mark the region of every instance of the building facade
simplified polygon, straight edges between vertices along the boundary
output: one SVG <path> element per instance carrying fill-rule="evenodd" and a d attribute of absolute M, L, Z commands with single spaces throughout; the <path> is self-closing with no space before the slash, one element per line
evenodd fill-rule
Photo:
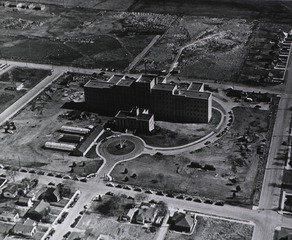
<path fill-rule="evenodd" d="M 126 111 L 131 111 L 133 107 L 137 106 L 140 108 L 149 109 L 150 113 L 154 114 L 156 120 L 186 123 L 208 123 L 212 116 L 212 94 L 204 91 L 204 84 L 198 83 L 192 83 L 186 88 L 180 88 L 180 86 L 176 84 L 168 84 L 163 81 L 159 81 L 157 76 L 153 75 L 142 75 L 136 79 L 119 75 L 114 75 L 107 81 L 90 81 L 86 83 L 84 87 L 85 97 L 85 101 L 88 112 L 89 111 L 112 116 L 121 110 Z"/>
<path fill-rule="evenodd" d="M 122 111 L 124 110 L 119 111 L 115 117 L 115 119 L 116 125 L 119 131 L 123 131 L 127 129 L 130 130 L 135 130 L 139 132 L 148 133 L 153 131 L 154 129 L 154 115 L 149 113 L 147 110 L 136 107 L 129 111 Z"/>

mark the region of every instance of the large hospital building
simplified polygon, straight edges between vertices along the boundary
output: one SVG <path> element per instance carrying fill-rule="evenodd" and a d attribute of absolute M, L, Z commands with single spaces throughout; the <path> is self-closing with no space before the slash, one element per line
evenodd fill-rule
<path fill-rule="evenodd" d="M 106 115 L 115 116 L 120 110 L 129 111 L 135 107 L 147 109 L 154 115 L 155 120 L 185 123 L 208 123 L 212 116 L 212 94 L 204 91 L 204 84 L 200 83 L 192 83 L 186 88 L 182 88 L 176 84 L 171 84 L 159 81 L 157 76 L 151 75 L 142 75 L 137 79 L 128 77 L 121 75 L 114 75 L 106 81 L 92 80 L 86 83 L 84 87 L 86 107 L 88 111 L 95 112 Z"/>

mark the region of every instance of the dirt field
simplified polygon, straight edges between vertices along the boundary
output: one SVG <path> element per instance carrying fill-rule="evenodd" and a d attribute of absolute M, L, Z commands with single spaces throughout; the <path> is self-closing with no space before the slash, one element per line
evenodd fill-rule
<path fill-rule="evenodd" d="M 144 155 L 139 157 L 134 161 L 118 164 L 111 174 L 115 181 L 121 181 L 125 178 L 125 174 L 121 174 L 126 167 L 128 170 L 129 179 L 128 184 L 138 185 L 148 188 L 163 190 L 167 192 L 180 192 L 205 198 L 218 199 L 234 204 L 251 205 L 252 203 L 254 183 L 257 171 L 259 156 L 256 151 L 260 140 L 265 139 L 269 111 L 243 107 L 235 107 L 234 110 L 235 119 L 230 131 L 215 143 L 195 152 L 190 152 L 173 156 L 153 155 L 155 156 Z M 213 165 L 216 171 L 208 171 L 200 169 L 206 164 Z M 202 167 L 193 168 L 188 165 L 192 162 L 198 163 Z M 237 185 L 240 185 L 241 190 L 233 194 Z M 136 178 L 129 177 L 134 173 L 138 174 Z"/>
<path fill-rule="evenodd" d="M 186 144 L 197 140 L 205 136 L 215 129 L 220 122 L 221 116 L 219 112 L 213 109 L 213 117 L 210 124 L 184 124 L 165 122 L 161 122 L 159 121 L 154 123 L 161 129 L 158 132 L 152 135 L 138 134 L 138 136 L 142 138 L 148 145 L 160 147 L 167 147 L 178 146 Z"/>
<path fill-rule="evenodd" d="M 77 163 L 88 160 L 83 157 L 77 157 L 69 156 L 69 152 L 56 151 L 42 148 L 47 141 L 57 142 L 62 134 L 59 130 L 61 126 L 66 125 L 86 127 L 89 125 L 95 125 L 99 123 L 104 123 L 107 119 L 94 114 L 81 115 L 82 111 L 74 111 L 69 109 L 63 108 L 64 104 L 72 100 L 83 101 L 83 89 L 79 86 L 82 81 L 87 81 L 87 78 L 70 81 L 69 86 L 64 85 L 63 79 L 58 80 L 45 90 L 35 99 L 31 102 L 12 119 L 17 127 L 13 134 L 5 134 L 1 129 L 0 138 L 0 145 L 3 150 L 0 159 L 1 163 L 18 166 L 18 159 L 20 160 L 23 167 L 40 168 L 53 171 L 66 172 L 70 171 L 69 165 L 75 162 Z M 96 157 L 90 159 L 90 168 L 92 172 L 100 165 L 99 161 L 91 161 L 100 159 Z M 82 175 L 86 174 L 88 170 L 80 169 L 75 168 L 77 172 Z M 91 165 L 95 163 L 96 166 Z"/>
<path fill-rule="evenodd" d="M 210 218 L 207 217 L 197 216 L 197 224 L 195 228 L 194 233 L 190 235 L 184 235 L 174 232 L 168 232 L 167 236 L 166 236 L 165 240 L 174 240 L 178 239 L 183 240 L 215 240 L 219 239 L 230 240 L 251 240 L 252 236 L 253 228 L 252 226 L 238 223 L 230 222 L 229 221 Z"/>

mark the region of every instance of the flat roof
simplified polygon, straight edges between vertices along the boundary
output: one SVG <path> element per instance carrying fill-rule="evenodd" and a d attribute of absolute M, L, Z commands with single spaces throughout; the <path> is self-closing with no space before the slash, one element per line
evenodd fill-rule
<path fill-rule="evenodd" d="M 177 86 L 172 84 L 168 84 L 158 83 L 160 84 L 156 84 L 155 87 L 154 85 L 152 89 L 160 90 L 171 91 Z"/>
<path fill-rule="evenodd" d="M 142 82 L 149 83 L 156 77 L 158 76 L 150 75 L 141 75 L 141 76 L 138 80 L 138 82 Z"/>
<path fill-rule="evenodd" d="M 178 95 L 184 96 L 190 98 L 204 99 L 208 100 L 207 99 L 210 97 L 211 93 L 203 92 L 192 91 L 186 90 L 180 90 Z"/>
<path fill-rule="evenodd" d="M 191 82 L 190 87 L 189 85 L 188 90 L 194 91 L 198 91 L 202 88 L 203 84 L 204 83 Z"/>
<path fill-rule="evenodd" d="M 130 78 L 126 79 L 122 79 L 115 85 L 120 86 L 131 86 L 133 82 L 137 81 L 133 79 L 128 79 Z"/>
<path fill-rule="evenodd" d="M 114 84 L 115 83 L 109 82 L 99 81 L 95 80 L 91 80 L 85 84 L 84 87 L 93 88 L 111 88 Z"/>
<path fill-rule="evenodd" d="M 116 84 L 123 78 L 123 75 L 118 75 L 114 74 L 116 75 L 112 75 L 112 77 L 110 77 L 110 80 L 109 78 L 108 82 Z"/>
<path fill-rule="evenodd" d="M 142 113 L 142 111 L 138 116 L 134 113 L 136 113 L 136 111 L 128 111 L 120 110 L 115 117 L 120 118 L 134 118 L 138 120 L 150 120 L 153 115 L 153 114 Z"/>

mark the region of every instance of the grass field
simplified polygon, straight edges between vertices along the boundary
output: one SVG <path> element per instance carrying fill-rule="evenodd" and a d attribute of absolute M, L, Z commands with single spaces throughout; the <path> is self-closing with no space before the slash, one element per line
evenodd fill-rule
<path fill-rule="evenodd" d="M 200 240 L 215 240 L 219 239 L 230 240 L 251 240 L 253 230 L 253 226 L 228 221 L 224 220 L 209 218 L 208 217 L 196 216 L 197 224 L 195 228 L 194 233 L 190 235 L 183 235 L 175 232 L 169 231 L 166 236 L 165 240 L 178 240 L 176 239 L 185 240 L 193 240 L 191 239 Z"/>
<path fill-rule="evenodd" d="M 225 135 L 214 144 L 209 145 L 198 151 L 169 156 L 157 155 L 152 156 L 148 155 L 143 155 L 132 161 L 119 164 L 116 166 L 111 174 L 115 181 L 123 181 L 125 174 L 121 174 L 127 167 L 129 181 L 126 183 L 141 186 L 147 188 L 157 189 L 169 192 L 179 192 L 214 199 L 219 199 L 234 204 L 240 204 L 248 206 L 252 204 L 254 181 L 257 174 L 258 157 L 256 153 L 256 147 L 260 139 L 265 138 L 269 111 L 243 107 L 237 107 L 233 109 L 235 117 L 234 122 L 229 133 Z M 248 143 L 248 149 L 244 150 L 236 136 L 241 136 L 248 131 L 250 135 L 256 133 L 258 136 L 252 141 Z M 200 169 L 192 168 L 188 166 L 192 162 L 196 162 L 203 166 L 207 164 L 213 165 L 216 169 L 215 171 L 207 171 Z M 232 191 L 234 191 L 237 185 L 241 185 L 241 191 L 234 196 Z M 138 174 L 136 178 L 130 178 L 134 173 Z M 233 184 L 230 179 L 234 179 Z"/>

